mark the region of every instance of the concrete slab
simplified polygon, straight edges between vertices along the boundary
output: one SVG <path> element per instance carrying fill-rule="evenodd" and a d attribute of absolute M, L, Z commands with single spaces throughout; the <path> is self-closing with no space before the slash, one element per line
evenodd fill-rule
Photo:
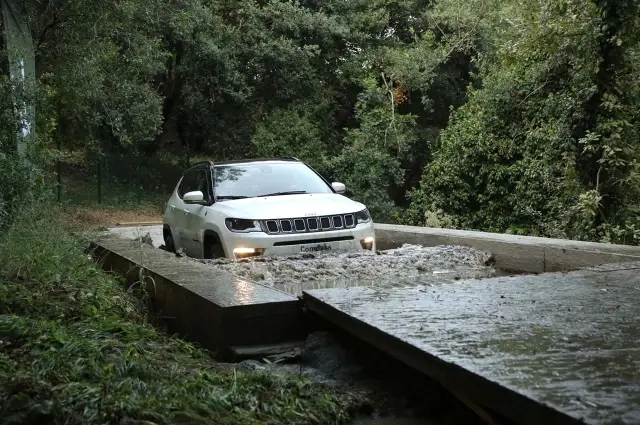
<path fill-rule="evenodd" d="M 172 254 L 145 244 L 122 238 L 122 234 L 102 236 L 93 242 L 95 254 L 103 268 L 123 274 L 130 285 L 142 281 L 152 300 L 155 314 L 163 318 L 170 331 L 217 352 L 223 357 L 233 354 L 229 349 L 233 346 L 242 346 L 274 344 L 304 339 L 306 335 L 306 327 L 298 299 L 292 295 L 221 272 L 213 274 L 210 268 L 201 263 L 181 261 Z"/>
<path fill-rule="evenodd" d="M 579 424 L 602 425 L 640 424 L 640 262 L 592 268 L 588 270 L 535 276 L 504 277 L 414 288 L 379 290 L 368 288 L 354 288 L 305 291 L 303 300 L 309 309 L 355 335 L 439 381 L 446 387 L 466 395 L 473 400 L 522 424 Z"/>
<path fill-rule="evenodd" d="M 495 255 L 497 269 L 515 272 L 537 273 L 575 270 L 581 268 L 611 263 L 640 261 L 640 246 L 634 246 L 598 243 L 546 238 L 449 229 L 381 224 L 375 224 L 377 249 L 386 249 L 407 243 L 427 246 L 450 245 L 460 245 L 488 251 Z"/>

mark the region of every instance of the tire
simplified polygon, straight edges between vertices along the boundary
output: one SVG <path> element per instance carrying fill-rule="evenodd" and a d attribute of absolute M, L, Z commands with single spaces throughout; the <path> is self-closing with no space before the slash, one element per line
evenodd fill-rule
<path fill-rule="evenodd" d="M 165 248 L 168 252 L 175 253 L 175 244 L 172 235 L 170 231 L 168 231 L 164 236 L 165 244 Z"/>
<path fill-rule="evenodd" d="M 215 238 L 211 236 L 207 236 L 205 239 L 205 243 L 203 249 L 203 255 L 204 259 L 210 259 L 223 258 L 225 257 L 223 248 L 220 242 Z"/>

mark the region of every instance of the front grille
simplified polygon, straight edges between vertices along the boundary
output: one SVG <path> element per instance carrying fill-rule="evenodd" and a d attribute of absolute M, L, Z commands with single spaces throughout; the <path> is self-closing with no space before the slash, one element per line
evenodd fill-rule
<path fill-rule="evenodd" d="M 277 233 L 279 232 L 279 228 L 278 224 L 276 220 L 268 220 L 265 222 L 265 226 L 266 228 L 268 233 Z"/>
<path fill-rule="evenodd" d="M 334 216 L 333 219 L 333 224 L 334 228 L 339 229 L 343 228 L 343 220 L 341 216 Z"/>
<path fill-rule="evenodd" d="M 354 228 L 356 225 L 354 214 L 342 214 L 337 215 L 303 218 L 291 218 L 275 220 L 263 220 L 262 225 L 268 234 L 295 233 L 308 233 L 320 231 L 327 231 Z"/>
<path fill-rule="evenodd" d="M 354 236 L 341 236 L 343 237 L 320 238 L 308 239 L 288 241 L 275 242 L 272 246 L 291 246 L 308 244 L 317 243 L 326 243 L 344 241 L 349 241 L 354 240 Z"/>
<path fill-rule="evenodd" d="M 350 214 L 344 216 L 344 222 L 346 227 L 353 227 L 354 225 L 354 215 Z"/>
<path fill-rule="evenodd" d="M 293 231 L 293 228 L 290 220 L 280 220 L 280 224 L 282 232 L 288 233 Z"/>

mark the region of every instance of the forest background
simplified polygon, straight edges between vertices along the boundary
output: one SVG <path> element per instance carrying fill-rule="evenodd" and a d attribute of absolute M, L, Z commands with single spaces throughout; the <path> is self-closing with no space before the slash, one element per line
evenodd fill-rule
<path fill-rule="evenodd" d="M 21 5 L 33 37 L 36 56 L 36 88 L 19 92 L 8 77 L 8 61 L 0 61 L 0 227 L 7 227 L 22 206 L 49 193 L 47 202 L 152 202 L 158 211 L 186 165 L 203 158 L 217 160 L 256 157 L 294 156 L 303 159 L 329 179 L 345 182 L 351 197 L 368 204 L 376 221 L 634 244 L 640 243 L 640 147 L 638 126 L 640 110 L 640 8 L 637 0 L 312 0 L 288 1 L 188 0 L 116 0 L 93 2 L 78 0 L 24 0 Z M 14 146 L 19 124 L 10 93 L 35 96 L 37 139 L 30 145 L 28 163 L 21 162 Z"/>

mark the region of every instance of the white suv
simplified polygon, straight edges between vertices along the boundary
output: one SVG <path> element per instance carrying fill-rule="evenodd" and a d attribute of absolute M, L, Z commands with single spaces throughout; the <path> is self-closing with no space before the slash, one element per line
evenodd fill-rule
<path fill-rule="evenodd" d="M 346 187 L 341 183 L 330 184 L 308 165 L 294 158 L 258 160 L 199 163 L 188 169 L 178 183 L 166 207 L 163 230 L 166 249 L 170 251 L 182 250 L 186 255 L 197 258 L 215 258 L 224 257 L 232 259 L 260 256 L 285 255 L 353 250 L 369 250 L 375 252 L 375 240 L 373 223 L 366 206 L 343 196 Z"/>

